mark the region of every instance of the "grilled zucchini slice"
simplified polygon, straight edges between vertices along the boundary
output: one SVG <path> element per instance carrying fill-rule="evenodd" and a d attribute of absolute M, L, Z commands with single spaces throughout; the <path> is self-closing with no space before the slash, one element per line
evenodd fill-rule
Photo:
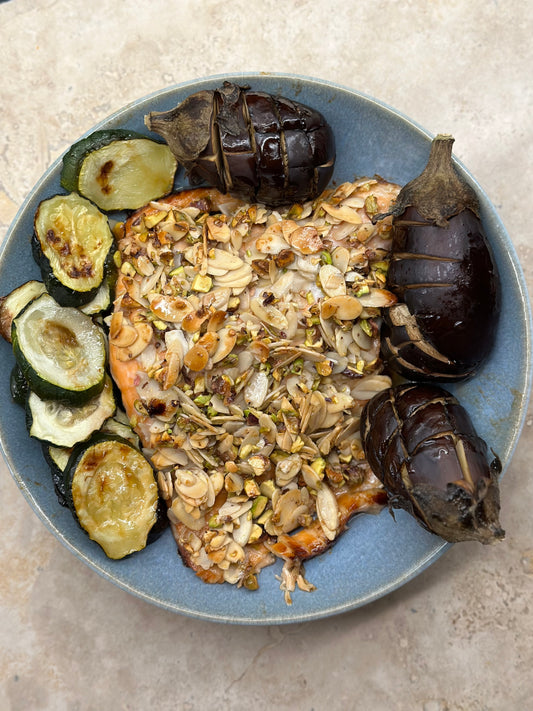
<path fill-rule="evenodd" d="M 146 547 L 149 533 L 156 523 L 159 503 L 158 489 L 153 470 L 147 459 L 128 441 L 116 436 L 97 433 L 86 445 L 75 447 L 65 471 L 65 488 L 69 505 L 81 526 L 93 540 L 99 544 L 109 558 L 120 559 Z"/>
<path fill-rule="evenodd" d="M 86 441 L 95 431 L 99 430 L 105 421 L 114 414 L 116 406 L 113 394 L 113 386 L 110 377 L 106 376 L 105 386 L 101 393 L 82 406 L 71 406 L 56 400 L 43 400 L 33 392 L 29 393 L 26 405 L 26 423 L 30 436 L 57 447 L 70 448 L 81 442 Z"/>
<path fill-rule="evenodd" d="M 71 405 L 82 405 L 103 391 L 105 382 L 106 348 L 103 332 L 89 317 L 76 308 L 59 306 L 49 294 L 45 293 L 29 303 L 13 321 L 11 335 L 14 354 L 30 387 L 43 400 L 59 400 Z"/>
<path fill-rule="evenodd" d="M 73 144 L 63 157 L 63 164 L 60 179 L 61 186 L 68 192 L 79 192 L 78 180 L 81 166 L 86 156 L 91 152 L 103 147 L 116 140 L 125 140 L 135 138 L 144 138 L 145 136 L 137 132 L 119 128 L 120 129 L 107 129 L 96 131 Z"/>
<path fill-rule="evenodd" d="M 75 190 L 92 201 L 101 209 L 107 211 L 136 209 L 171 192 L 177 167 L 177 162 L 168 145 L 152 140 L 143 135 L 117 130 L 97 131 L 73 146 L 63 159 L 62 184 L 71 190 Z"/>
<path fill-rule="evenodd" d="M 31 280 L 19 286 L 4 297 L 0 298 L 0 334 L 6 341 L 11 342 L 11 325 L 13 320 L 31 300 L 44 293 L 46 289 L 44 283 L 35 280 Z"/>
<path fill-rule="evenodd" d="M 96 295 L 104 279 L 107 265 L 111 262 L 115 249 L 115 241 L 106 216 L 90 201 L 75 193 L 67 195 L 56 195 L 41 202 L 36 212 L 32 245 L 33 256 L 40 268 L 42 277 L 48 292 L 63 306 L 81 306 L 90 302 Z"/>

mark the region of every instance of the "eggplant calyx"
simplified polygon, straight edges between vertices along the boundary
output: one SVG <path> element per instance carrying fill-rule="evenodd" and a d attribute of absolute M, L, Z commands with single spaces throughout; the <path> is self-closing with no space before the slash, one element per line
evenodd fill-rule
<path fill-rule="evenodd" d="M 377 214 L 371 219 L 374 224 L 388 216 L 392 215 L 396 223 L 408 207 L 414 207 L 422 219 L 441 227 L 447 227 L 448 219 L 467 209 L 471 210 L 479 218 L 479 206 L 475 193 L 472 188 L 461 179 L 454 168 L 452 160 L 452 147 L 455 139 L 449 134 L 438 134 L 432 141 L 429 158 L 426 166 L 420 175 L 405 185 L 400 192 L 393 207 L 389 212 Z"/>
<path fill-rule="evenodd" d="M 211 125 L 214 109 L 214 91 L 204 90 L 190 96 L 173 109 L 165 112 L 151 112 L 145 116 L 144 122 L 148 129 L 162 136 L 169 146 L 179 163 L 186 167 L 192 165 L 208 145 L 211 134 Z"/>

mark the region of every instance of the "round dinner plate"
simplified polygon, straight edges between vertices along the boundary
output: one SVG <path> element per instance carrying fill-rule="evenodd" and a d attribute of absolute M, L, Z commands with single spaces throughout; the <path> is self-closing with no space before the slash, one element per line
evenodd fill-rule
<path fill-rule="evenodd" d="M 79 527 L 68 510 L 58 504 L 40 443 L 28 437 L 23 410 L 9 399 L 9 374 L 14 360 L 10 344 L 0 342 L 0 356 L 4 365 L 1 378 L 0 442 L 6 462 L 21 491 L 48 529 L 75 555 L 102 576 L 132 594 L 168 610 L 201 619 L 238 624 L 277 624 L 313 620 L 354 609 L 385 595 L 420 573 L 446 550 L 449 545 L 421 528 L 411 517 L 400 510 L 393 518 L 385 508 L 379 515 L 360 514 L 352 519 L 347 530 L 330 551 L 306 563 L 306 576 L 317 588 L 312 592 L 295 591 L 292 605 L 288 607 L 279 588 L 280 561 L 259 574 L 259 590 L 252 592 L 229 585 L 206 585 L 181 563 L 170 530 L 144 550 L 120 561 L 112 561 Z M 348 88 L 320 80 L 285 74 L 241 74 L 213 76 L 167 88 L 134 102 L 113 114 L 92 129 L 123 127 L 147 133 L 143 120 L 148 111 L 168 110 L 194 92 L 219 86 L 225 80 L 294 99 L 320 110 L 332 126 L 336 138 L 337 158 L 334 174 L 335 183 L 376 174 L 402 185 L 420 173 L 428 158 L 431 135 L 407 117 L 375 99 Z M 486 234 L 495 255 L 502 282 L 502 310 L 495 347 L 478 375 L 470 381 L 449 387 L 468 410 L 479 433 L 500 457 L 505 471 L 523 426 L 531 384 L 531 319 L 525 283 L 514 248 L 489 198 L 467 169 L 457 162 L 458 172 L 477 190 Z M 35 211 L 41 200 L 63 191 L 60 186 L 61 158 L 52 165 L 29 194 L 9 230 L 0 255 L 0 294 L 4 295 L 30 278 L 40 279 L 40 272 L 31 259 L 30 239 Z M 186 185 L 186 178 L 179 172 L 180 187 Z"/>

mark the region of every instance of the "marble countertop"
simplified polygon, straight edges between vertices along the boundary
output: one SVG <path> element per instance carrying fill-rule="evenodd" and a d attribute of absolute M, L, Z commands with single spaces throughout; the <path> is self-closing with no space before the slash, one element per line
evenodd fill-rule
<path fill-rule="evenodd" d="M 512 711 L 529 707 L 533 693 L 533 536 L 531 459 L 533 452 L 533 414 L 531 410 L 501 488 L 504 542 L 490 547 L 467 543 L 452 547 L 435 564 L 400 589 L 361 609 L 319 621 L 281 626 L 248 627 L 217 624 L 179 616 L 153 606 L 110 584 L 80 562 L 45 529 L 19 492 L 3 461 L 0 465 L 0 709 L 8 711 L 52 711 L 255 709 L 414 711 Z M 533 183 L 533 49 L 533 8 L 527 0 L 376 0 L 371 3 L 307 0 L 280 3 L 273 0 L 153 0 L 149 2 L 98 0 L 10 0 L 0 3 L 0 236 L 4 236 L 25 196 L 51 162 L 86 130 L 121 106 L 165 86 L 212 74 L 249 71 L 290 72 L 321 78 L 367 93 L 400 110 L 432 133 L 447 132 L 456 136 L 455 152 L 488 193 L 508 231 L 531 289 L 533 260 L 528 213 Z"/>

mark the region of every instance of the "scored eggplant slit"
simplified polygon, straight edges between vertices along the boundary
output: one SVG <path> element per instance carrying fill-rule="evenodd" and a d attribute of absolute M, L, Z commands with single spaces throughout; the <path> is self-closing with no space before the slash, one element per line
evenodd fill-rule
<path fill-rule="evenodd" d="M 188 97 L 174 109 L 164 112 L 152 112 L 145 117 L 146 127 L 164 137 L 180 164 L 184 166 L 192 182 L 206 181 L 223 192 L 232 192 L 251 200 L 272 206 L 304 201 L 317 197 L 326 187 L 332 175 L 335 161 L 335 142 L 331 127 L 318 111 L 292 100 L 224 82 L 223 86 L 215 90 L 200 91 Z"/>
<path fill-rule="evenodd" d="M 428 163 L 422 174 L 403 187 L 393 208 L 386 213 L 374 215 L 373 221 L 377 222 L 386 216 L 393 215 L 393 241 L 386 286 L 398 297 L 398 303 L 385 311 L 382 335 L 382 353 L 389 367 L 407 378 L 418 380 L 453 381 L 471 377 L 489 354 L 494 341 L 500 308 L 499 279 L 497 269 L 480 220 L 478 202 L 474 191 L 459 177 L 452 163 L 453 136 L 439 135 L 433 140 Z"/>

